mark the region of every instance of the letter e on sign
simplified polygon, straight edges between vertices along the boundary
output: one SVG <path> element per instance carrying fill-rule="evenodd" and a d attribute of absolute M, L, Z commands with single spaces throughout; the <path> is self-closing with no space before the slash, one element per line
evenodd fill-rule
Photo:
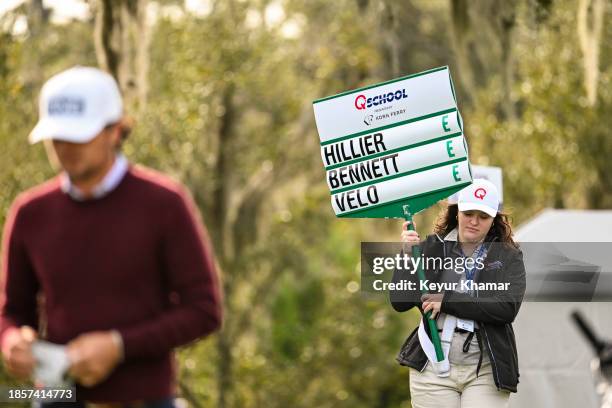
<path fill-rule="evenodd" d="M 452 140 L 448 140 L 446 143 L 446 147 L 447 151 L 449 157 L 455 157 L 455 155 L 456 154 L 452 153 L 453 149 Z"/>
<path fill-rule="evenodd" d="M 461 180 L 460 176 L 459 178 L 458 165 L 453 165 L 452 168 L 452 172 L 454 180 L 457 182 L 461 181 Z"/>
<path fill-rule="evenodd" d="M 448 115 L 444 115 L 442 118 L 442 126 L 445 132 L 449 132 L 451 130 L 449 126 L 448 125 Z"/>

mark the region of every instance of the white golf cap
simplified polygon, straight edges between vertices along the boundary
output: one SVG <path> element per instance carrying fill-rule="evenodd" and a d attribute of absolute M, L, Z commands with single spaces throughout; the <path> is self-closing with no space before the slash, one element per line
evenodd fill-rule
<path fill-rule="evenodd" d="M 482 179 L 474 179 L 473 183 L 459 192 L 458 201 L 458 211 L 480 210 L 493 217 L 495 217 L 499 208 L 499 193 L 496 186 L 488 180 Z"/>
<path fill-rule="evenodd" d="M 62 72 L 49 79 L 42 87 L 39 104 L 39 121 L 28 137 L 31 144 L 47 139 L 60 140 L 75 143 L 88 143 L 108 125 L 118 122 L 122 118 L 123 106 L 121 95 L 116 82 L 110 74 L 96 68 L 77 66 Z"/>

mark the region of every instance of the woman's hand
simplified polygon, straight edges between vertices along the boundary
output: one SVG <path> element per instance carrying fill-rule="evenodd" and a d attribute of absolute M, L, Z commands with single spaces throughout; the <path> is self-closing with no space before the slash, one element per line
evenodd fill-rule
<path fill-rule="evenodd" d="M 420 238 L 417 232 L 413 230 L 407 230 L 407 227 L 412 223 L 409 221 L 407 221 L 402 224 L 402 230 L 400 238 L 404 245 L 404 251 L 408 253 L 412 247 L 420 242 Z M 412 224 L 416 227 L 413 221 Z"/>
<path fill-rule="evenodd" d="M 431 317 L 433 320 L 440 311 L 442 302 L 444 294 L 440 293 L 438 294 L 426 294 L 421 297 L 423 312 L 426 313 L 431 310 Z"/>

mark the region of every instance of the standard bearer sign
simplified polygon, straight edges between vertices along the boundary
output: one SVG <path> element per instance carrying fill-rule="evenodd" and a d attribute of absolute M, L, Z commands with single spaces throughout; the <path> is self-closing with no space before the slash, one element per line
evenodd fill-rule
<path fill-rule="evenodd" d="M 332 207 L 338 217 L 377 218 L 404 217 L 403 205 L 409 204 L 412 214 L 420 211 L 470 184 L 472 179 L 464 135 L 448 66 L 435 69 L 313 101 L 315 118 L 321 143 L 321 155 L 326 171 L 327 183 L 330 189 Z"/>

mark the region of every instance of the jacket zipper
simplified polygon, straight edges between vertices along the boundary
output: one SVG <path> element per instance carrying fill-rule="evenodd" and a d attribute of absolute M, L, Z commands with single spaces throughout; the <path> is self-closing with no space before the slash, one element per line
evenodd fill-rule
<path fill-rule="evenodd" d="M 497 381 L 497 382 L 496 386 L 499 391 L 501 388 L 501 383 L 499 379 L 499 375 L 497 370 L 497 366 L 494 355 L 493 350 L 491 347 L 488 337 L 484 323 L 481 322 L 480 325 L 485 337 L 492 361 L 492 365 Z M 479 297 L 478 290 L 476 293 L 476 297 Z M 490 250 L 490 245 L 489 248 Z"/>
<path fill-rule="evenodd" d="M 487 333 L 486 332 L 486 328 L 485 330 L 484 324 L 481 323 L 483 333 L 484 333 L 487 343 L 492 360 L 492 364 L 497 380 L 497 387 L 499 391 L 501 389 L 501 385 L 497 369 L 497 365 L 494 356 L 493 349 L 491 348 Z"/>

